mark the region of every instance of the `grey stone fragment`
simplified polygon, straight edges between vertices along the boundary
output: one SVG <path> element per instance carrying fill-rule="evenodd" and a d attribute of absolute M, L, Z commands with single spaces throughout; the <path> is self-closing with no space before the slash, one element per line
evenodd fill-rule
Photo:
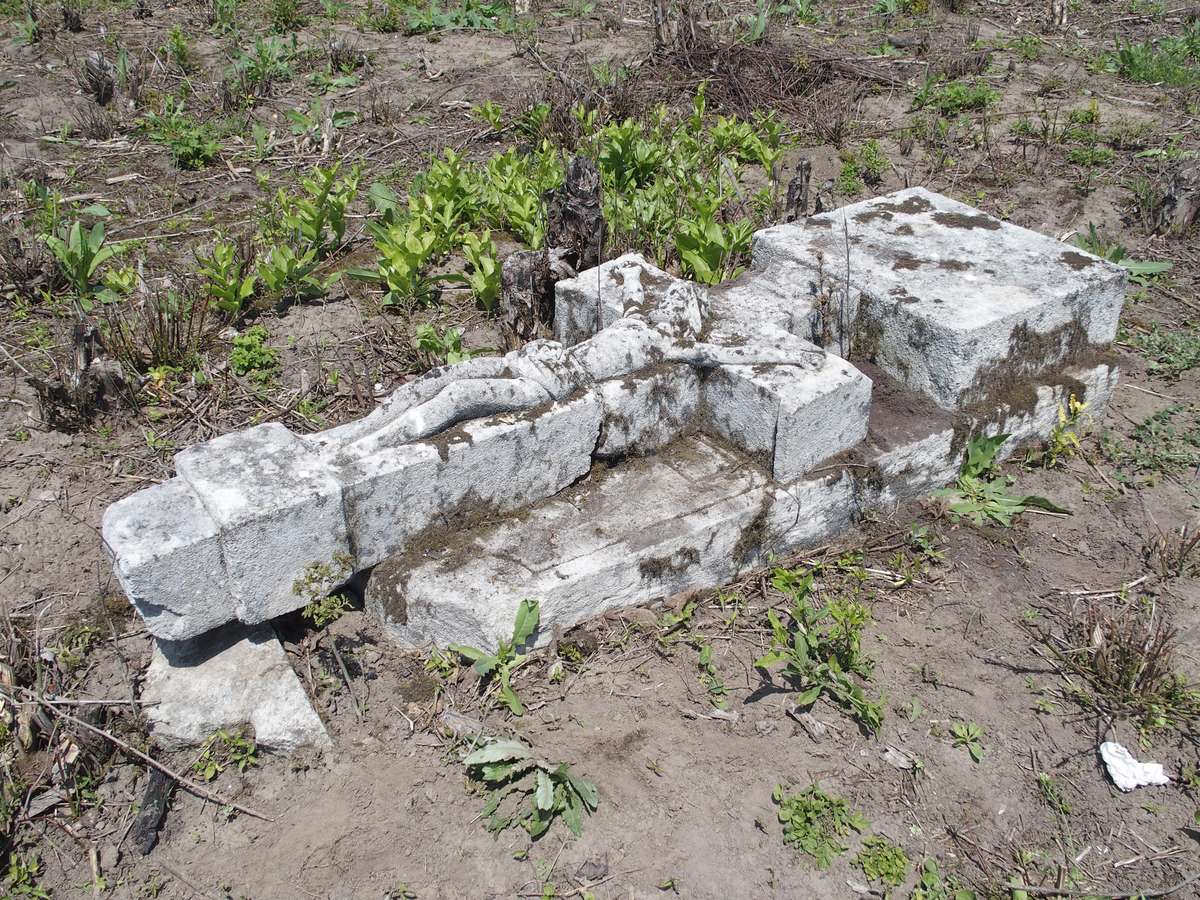
<path fill-rule="evenodd" d="M 604 406 L 604 418 L 599 442 L 595 449 L 595 456 L 602 458 L 612 458 L 630 454 L 639 455 L 654 451 L 666 445 L 694 425 L 700 402 L 700 378 L 691 367 L 679 365 L 665 365 L 627 378 L 607 381 L 600 386 L 599 393 Z"/>
<path fill-rule="evenodd" d="M 229 730 L 249 725 L 260 748 L 287 752 L 305 746 L 329 746 L 330 738 L 287 660 L 285 651 L 269 625 L 246 626 L 231 623 L 201 637 L 181 642 L 157 641 L 151 662 L 146 672 L 141 700 L 149 704 L 145 707 L 155 741 L 167 751 L 198 745 L 219 729 Z"/>
<path fill-rule="evenodd" d="M 555 285 L 555 338 L 565 346 L 570 347 L 589 338 L 613 324 L 628 313 L 650 313 L 645 296 L 648 290 L 656 299 L 673 286 L 684 286 L 693 294 L 699 290 L 696 286 L 670 275 L 647 261 L 640 254 L 629 253 L 581 273 L 577 277 L 560 281 Z"/>
<path fill-rule="evenodd" d="M 590 392 L 561 403 L 548 403 L 533 415 L 517 413 L 468 422 L 432 441 L 385 448 L 356 460 L 338 472 L 345 489 L 346 508 L 359 568 L 369 568 L 430 530 L 464 518 L 514 511 L 551 495 L 587 473 L 599 435 L 603 405 L 595 392 Z"/>
<path fill-rule="evenodd" d="M 913 188 L 813 217 L 803 223 L 776 226 L 756 233 L 754 246 L 756 265 L 795 263 L 815 273 L 821 261 L 844 259 L 848 230 L 850 282 L 864 304 L 857 337 L 859 350 L 897 379 L 951 410 L 985 399 L 998 382 L 1033 376 L 1113 340 L 1124 296 L 1126 273 L 1122 268 L 1076 248 L 1007 223 L 922 188 Z"/>
<path fill-rule="evenodd" d="M 787 483 L 800 477 L 818 463 L 856 445 L 866 436 L 872 381 L 851 365 L 834 356 L 822 356 L 820 368 L 812 369 L 795 366 L 726 366 L 710 374 L 703 387 L 703 418 L 707 427 L 752 455 L 759 455 L 776 480 Z"/>
<path fill-rule="evenodd" d="M 237 602 L 237 619 L 247 623 L 261 622 L 294 609 L 308 601 L 295 592 L 294 585 L 314 563 L 344 570 L 351 551 L 342 502 L 342 487 L 335 472 L 313 448 L 276 422 L 222 436 L 178 453 L 175 459 L 178 474 L 193 489 L 220 530 L 220 543 L 228 591 Z M 199 634 L 211 626 L 197 615 L 186 636 Z"/>
<path fill-rule="evenodd" d="M 152 633 L 171 639 L 180 639 L 212 629 L 236 616 L 237 604 L 229 592 L 224 573 L 217 522 L 208 513 L 191 487 L 179 478 L 140 491 L 110 505 L 103 515 L 102 526 L 106 549 L 112 556 L 115 571 L 124 589 Z"/>

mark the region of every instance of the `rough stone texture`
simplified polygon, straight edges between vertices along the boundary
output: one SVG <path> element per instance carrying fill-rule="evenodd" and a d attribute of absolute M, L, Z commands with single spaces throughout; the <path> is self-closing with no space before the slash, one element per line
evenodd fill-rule
<path fill-rule="evenodd" d="M 249 725 L 260 748 L 287 752 L 303 746 L 323 746 L 331 743 L 327 733 L 288 662 L 285 651 L 269 625 L 245 626 L 232 623 L 194 640 L 176 642 L 158 641 L 145 677 L 142 697 L 150 720 L 155 741 L 167 751 L 200 744 L 219 729 L 232 729 Z"/>
<path fill-rule="evenodd" d="M 708 289 L 672 277 L 632 253 L 558 284 L 556 341 L 535 341 L 510 354 L 438 368 L 400 387 L 364 420 L 302 438 L 277 425 L 259 426 L 179 453 L 176 479 L 116 503 L 104 517 L 104 533 L 118 576 L 154 635 L 175 640 L 200 634 L 230 619 L 259 622 L 307 602 L 292 586 L 315 562 L 330 566 L 327 589 L 376 564 L 432 565 L 422 554 L 507 513 L 512 540 L 557 541 L 554 534 L 521 532 L 518 521 L 532 510 L 575 510 L 565 499 L 598 459 L 616 467 L 604 484 L 629 483 L 630 500 L 604 502 L 627 515 L 624 534 L 647 534 L 654 550 L 628 550 L 635 561 L 663 561 L 664 589 L 690 579 L 711 584 L 733 571 L 716 557 L 756 542 L 726 546 L 731 531 L 743 527 L 749 494 L 734 480 L 714 476 L 701 490 L 672 494 L 667 471 L 639 481 L 647 455 L 726 441 L 732 470 L 752 469 L 759 478 L 753 534 L 788 547 L 834 534 L 868 504 L 891 503 L 953 480 L 968 435 L 1003 426 L 1016 442 L 1047 434 L 1068 392 L 1087 392 L 1098 410 L 1114 378 L 1097 354 L 1113 337 L 1121 302 L 1124 270 L 917 188 L 757 234 L 750 271 L 732 284 Z M 557 598 L 577 583 L 626 603 L 660 587 L 629 579 L 628 565 L 598 546 L 578 564 L 599 567 L 545 587 Z M 487 590 L 456 599 L 414 594 L 427 608 L 445 601 L 449 624 L 478 619 Z M 691 541 L 706 528 L 713 541 L 694 564 L 691 545 L 670 546 L 671 535 Z M 489 564 L 475 548 L 460 554 L 481 578 Z M 443 626 L 420 625 L 419 609 L 405 629 L 431 635 Z M 586 596 L 584 587 L 560 608 L 573 616 Z M 838 461 L 852 452 L 858 468 Z M 532 553 L 521 543 L 512 559 Z M 507 624 L 508 606 L 493 615 Z M 398 593 L 389 608 L 408 604 Z"/>
<path fill-rule="evenodd" d="M 556 493 L 588 472 L 599 436 L 602 406 L 595 391 L 561 404 L 549 404 L 535 416 L 509 414 L 467 423 L 434 442 L 407 444 L 377 452 L 353 462 L 341 472 L 358 568 L 369 568 L 430 530 L 487 514 L 511 512 Z"/>
<path fill-rule="evenodd" d="M 554 625 L 568 626 L 605 609 L 642 602 L 650 597 L 668 595 L 692 586 L 719 584 L 758 559 L 768 536 L 762 523 L 768 495 L 774 490 L 767 475 L 733 452 L 701 436 L 680 440 L 664 453 L 618 466 L 526 511 L 522 516 L 473 529 L 421 556 L 392 560 L 373 571 L 367 586 L 367 604 L 394 637 L 407 644 L 458 642 L 491 649 L 511 633 L 514 614 L 522 598 L 533 597 L 541 602 L 540 644 L 548 640 Z"/>
<path fill-rule="evenodd" d="M 553 632 L 608 610 L 645 602 L 687 590 L 720 586 L 768 557 L 825 541 L 846 529 L 867 509 L 888 507 L 953 482 L 962 464 L 967 433 L 1005 431 L 1013 436 L 999 451 L 1004 458 L 1021 442 L 1048 432 L 1068 389 L 1058 385 L 1036 387 L 1036 402 L 1027 410 L 1002 410 L 992 422 L 961 422 L 966 434 L 945 427 L 922 437 L 901 426 L 890 435 L 876 435 L 864 442 L 865 466 L 831 466 L 828 476 L 802 478 L 783 485 L 745 456 L 701 434 L 680 439 L 655 456 L 594 473 L 592 477 L 514 517 L 457 533 L 450 541 L 383 562 L 371 573 L 366 589 L 367 606 L 394 639 L 407 646 L 459 643 L 491 650 L 509 635 L 521 599 L 538 599 L 542 609 L 537 643 L 546 643 Z M 1104 365 L 1070 374 L 1093 416 L 1102 417 L 1116 374 Z"/>
<path fill-rule="evenodd" d="M 693 368 L 683 365 L 664 365 L 646 375 L 605 382 L 599 390 L 604 408 L 604 420 L 595 454 L 598 458 L 609 459 L 629 454 L 640 455 L 659 449 L 693 426 L 700 403 L 700 379 Z"/>
<path fill-rule="evenodd" d="M 180 452 L 175 458 L 177 473 L 193 490 L 219 529 L 227 592 L 237 601 L 237 619 L 247 623 L 262 622 L 307 603 L 296 595 L 292 587 L 311 563 L 330 565 L 351 552 L 343 508 L 341 485 L 335 473 L 306 443 L 278 423 L 269 423 L 223 436 Z M 208 629 L 194 629 L 193 635 Z"/>
<path fill-rule="evenodd" d="M 122 586 L 152 633 L 174 640 L 206 631 L 236 617 L 238 605 L 226 586 L 219 542 L 219 528 L 186 481 L 175 479 L 129 495 L 106 509 L 101 523 L 106 544 L 122 551 L 115 556 L 114 567 Z"/>
<path fill-rule="evenodd" d="M 820 462 L 855 445 L 866 436 L 872 381 L 847 362 L 832 356 L 824 356 L 818 369 L 808 370 L 793 366 L 728 366 L 711 373 L 704 385 L 704 418 L 706 426 L 735 445 L 763 459 L 777 481 L 790 483 Z"/>
<path fill-rule="evenodd" d="M 836 269 L 832 261 L 844 259 L 848 240 L 851 293 L 862 294 L 856 352 L 866 355 L 897 379 L 950 410 L 986 399 L 997 384 L 1034 375 L 1113 341 L 1123 300 L 1126 274 L 1121 267 L 1037 233 L 1005 223 L 965 205 L 917 187 L 813 217 L 802 224 L 779 225 L 756 233 L 753 248 L 755 262 L 766 267 L 792 262 L 812 271 Z"/>

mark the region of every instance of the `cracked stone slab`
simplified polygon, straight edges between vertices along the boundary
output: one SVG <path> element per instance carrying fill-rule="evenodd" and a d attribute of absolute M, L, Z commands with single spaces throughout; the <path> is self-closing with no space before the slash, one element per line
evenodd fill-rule
<path fill-rule="evenodd" d="M 703 414 L 706 426 L 750 454 L 760 456 L 778 482 L 791 482 L 812 469 L 816 464 L 858 444 L 866 436 L 872 384 L 869 378 L 849 363 L 827 354 L 816 369 L 797 366 L 726 366 L 710 374 L 703 387 Z"/>
<path fill-rule="evenodd" d="M 394 638 L 408 645 L 456 642 L 491 648 L 511 633 L 514 614 L 522 598 L 537 598 L 542 605 L 538 643 L 546 643 L 555 626 L 567 627 L 605 610 L 640 603 L 694 586 L 721 583 L 758 560 L 769 539 L 763 522 L 774 490 L 770 477 L 736 453 L 701 435 L 679 441 L 657 456 L 625 462 L 525 511 L 522 516 L 468 530 L 449 544 L 428 549 L 424 554 L 393 558 L 372 571 L 366 590 L 367 605 Z"/>
<path fill-rule="evenodd" d="M 767 267 L 793 262 L 814 272 L 849 253 L 849 281 L 861 304 L 855 351 L 871 359 L 894 377 L 949 410 L 986 400 L 995 385 L 1033 376 L 1110 344 L 1115 336 L 1126 283 L 1126 270 L 1098 257 L 921 188 L 913 188 L 815 216 L 803 222 L 776 226 L 756 233 L 753 244 L 755 263 Z"/>
<path fill-rule="evenodd" d="M 155 741 L 167 751 L 199 745 L 219 729 L 252 728 L 257 745 L 265 749 L 286 752 L 306 746 L 329 746 L 330 738 L 289 663 L 283 647 L 271 626 L 228 624 L 198 638 L 182 641 L 156 641 L 153 656 L 145 675 L 141 700 L 150 704 L 145 707 Z"/>

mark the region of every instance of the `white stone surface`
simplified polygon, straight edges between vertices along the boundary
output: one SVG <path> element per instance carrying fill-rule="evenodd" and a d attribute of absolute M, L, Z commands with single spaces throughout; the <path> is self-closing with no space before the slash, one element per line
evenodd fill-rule
<path fill-rule="evenodd" d="M 658 456 L 626 462 L 526 511 L 522 516 L 470 530 L 449 544 L 431 548 L 419 557 L 392 560 L 373 571 L 367 589 L 367 604 L 394 637 L 407 645 L 462 643 L 491 649 L 510 634 L 516 609 L 523 598 L 537 599 L 542 606 L 538 643 L 546 643 L 555 625 L 566 627 L 602 611 L 676 593 L 691 586 L 719 584 L 759 559 L 759 552 L 769 540 L 764 523 L 770 480 L 763 472 L 705 437 L 686 438 Z"/>
<path fill-rule="evenodd" d="M 703 387 L 703 416 L 706 426 L 751 454 L 760 456 L 778 482 L 790 482 L 800 477 L 818 463 L 857 444 L 866 436 L 872 381 L 847 362 L 830 355 L 822 358 L 820 368 L 810 369 L 797 366 L 727 366 L 710 373 Z"/>
<path fill-rule="evenodd" d="M 1124 297 L 1126 270 L 1074 247 L 1002 221 L 919 187 L 815 216 L 804 223 L 775 226 L 755 234 L 755 263 L 766 266 L 792 262 L 816 272 L 819 253 L 828 272 L 831 260 L 845 259 L 848 240 L 850 279 L 854 292 L 862 294 L 862 318 L 858 332 L 859 348 L 893 376 L 951 410 L 985 399 L 990 389 L 1004 379 L 1037 375 L 1092 347 L 1107 346 L 1114 338 Z"/>
<path fill-rule="evenodd" d="M 210 517 L 220 529 L 220 543 L 228 591 L 237 602 L 237 619 L 247 623 L 261 622 L 299 607 L 308 601 L 292 589 L 311 564 L 333 565 L 337 558 L 351 555 L 340 483 L 335 473 L 311 447 L 277 423 L 269 423 L 223 436 L 180 452 L 175 459 L 177 472 L 200 499 Z M 200 610 L 187 636 L 203 633 Z"/>
<path fill-rule="evenodd" d="M 180 639 L 207 631 L 236 616 L 237 605 L 226 584 L 217 526 L 187 482 L 176 479 L 140 491 L 112 504 L 104 513 L 102 527 L 106 547 L 114 556 L 114 568 L 122 586 L 152 633 L 171 639 Z"/>
<path fill-rule="evenodd" d="M 555 285 L 555 339 L 569 348 L 612 325 L 626 313 L 628 308 L 641 308 L 646 288 L 663 293 L 671 285 L 682 285 L 695 292 L 698 287 L 672 276 L 650 263 L 638 253 L 629 253 L 581 273 L 574 278 L 560 281 Z"/>
<path fill-rule="evenodd" d="M 606 459 L 630 454 L 639 455 L 654 451 L 664 446 L 688 429 L 695 427 L 700 400 L 700 379 L 695 370 L 686 365 L 663 365 L 644 374 L 607 381 L 600 386 L 599 392 L 603 405 L 603 422 L 595 454 L 598 458 Z"/>
<path fill-rule="evenodd" d="M 305 746 L 328 746 L 331 740 L 286 658 L 284 650 L 270 625 L 246 626 L 227 625 L 199 638 L 178 642 L 158 641 L 144 679 L 142 698 L 155 741 L 167 751 L 201 744 L 217 730 L 251 726 L 258 747 L 285 752 Z"/>
<path fill-rule="evenodd" d="M 572 400 L 548 405 L 534 415 L 512 414 L 468 422 L 435 440 L 381 449 L 348 465 L 338 473 L 345 488 L 346 507 L 359 569 L 373 566 L 431 529 L 478 515 L 511 512 L 554 494 L 588 472 L 599 436 L 603 404 L 592 390 Z"/>

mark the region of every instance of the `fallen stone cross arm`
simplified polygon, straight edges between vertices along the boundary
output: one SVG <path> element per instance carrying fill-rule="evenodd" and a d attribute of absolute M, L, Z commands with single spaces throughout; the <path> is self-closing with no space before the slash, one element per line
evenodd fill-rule
<path fill-rule="evenodd" d="M 540 600 L 543 634 L 612 608 L 724 583 L 767 558 L 835 535 L 868 508 L 891 506 L 954 480 L 968 439 L 979 433 L 1009 433 L 1003 452 L 1048 434 L 1071 393 L 1099 418 L 1117 378 L 1109 353 L 1125 294 L 1123 268 L 918 187 L 756 233 L 751 268 L 733 283 L 707 289 L 670 276 L 635 254 L 613 259 L 556 286 L 555 341 L 535 341 L 510 354 L 442 367 L 400 387 L 364 420 L 303 437 L 274 422 L 226 435 L 176 454 L 176 477 L 112 504 L 102 530 L 120 583 L 160 642 L 195 641 L 227 623 L 261 624 L 368 570 L 367 606 L 397 639 L 411 645 L 454 642 L 492 648 L 506 635 L 522 597 Z"/>

